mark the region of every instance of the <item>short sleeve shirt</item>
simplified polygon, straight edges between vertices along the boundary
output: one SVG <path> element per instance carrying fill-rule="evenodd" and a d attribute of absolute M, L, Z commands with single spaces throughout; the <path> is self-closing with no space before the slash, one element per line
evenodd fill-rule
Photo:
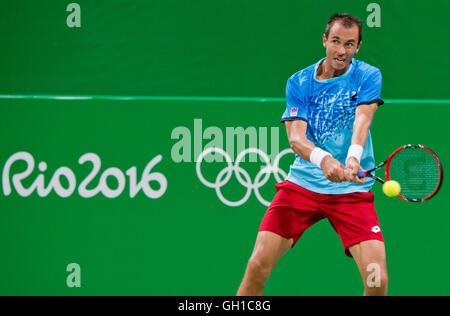
<path fill-rule="evenodd" d="M 307 138 L 316 146 L 330 153 L 336 159 L 345 165 L 348 150 L 351 144 L 356 109 L 358 105 L 375 103 L 384 104 L 380 97 L 382 82 L 381 73 L 379 69 L 359 60 L 353 59 L 344 75 L 324 80 L 317 80 L 317 70 L 320 64 L 324 59 L 294 74 L 288 79 L 286 87 L 286 108 L 280 121 L 299 120 L 307 121 Z M 344 182 L 340 183 L 334 183 L 325 178 L 320 168 L 296 155 L 294 162 L 291 166 L 287 179 L 311 191 L 326 194 L 341 194 L 357 192 L 369 192 L 375 180 L 367 178 L 364 184 Z M 371 135 L 369 133 L 360 162 L 362 168 L 371 170 L 375 165 Z"/>

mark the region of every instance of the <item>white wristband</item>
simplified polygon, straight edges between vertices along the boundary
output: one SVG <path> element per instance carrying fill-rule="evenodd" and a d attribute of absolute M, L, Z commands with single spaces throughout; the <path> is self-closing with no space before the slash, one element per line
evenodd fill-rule
<path fill-rule="evenodd" d="M 330 153 L 323 150 L 321 148 L 315 147 L 311 153 L 310 156 L 310 162 L 319 167 L 320 169 L 321 167 L 321 163 L 324 157 L 330 155 L 331 157 L 331 154 Z"/>
<path fill-rule="evenodd" d="M 348 154 L 346 159 L 346 163 L 350 157 L 353 157 L 357 159 L 357 160 L 359 164 L 363 151 L 363 147 L 361 145 L 355 144 L 353 144 L 349 147 Z"/>

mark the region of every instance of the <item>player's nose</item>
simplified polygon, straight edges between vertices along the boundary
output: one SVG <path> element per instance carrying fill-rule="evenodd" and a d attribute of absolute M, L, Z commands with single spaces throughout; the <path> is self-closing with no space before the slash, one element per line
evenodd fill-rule
<path fill-rule="evenodd" d="M 340 45 L 342 46 L 340 46 L 337 48 L 337 52 L 339 56 L 337 57 L 343 57 L 345 55 L 346 51 L 344 47 L 345 46 Z"/>

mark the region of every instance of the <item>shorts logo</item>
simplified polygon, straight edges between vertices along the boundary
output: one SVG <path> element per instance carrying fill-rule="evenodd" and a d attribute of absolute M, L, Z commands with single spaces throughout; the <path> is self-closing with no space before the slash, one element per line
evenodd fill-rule
<path fill-rule="evenodd" d="M 298 114 L 298 109 L 297 107 L 293 107 L 290 112 L 290 116 L 297 116 Z"/>
<path fill-rule="evenodd" d="M 379 226 L 376 226 L 372 227 L 371 231 L 375 233 L 377 233 L 381 232 L 381 230 Z"/>

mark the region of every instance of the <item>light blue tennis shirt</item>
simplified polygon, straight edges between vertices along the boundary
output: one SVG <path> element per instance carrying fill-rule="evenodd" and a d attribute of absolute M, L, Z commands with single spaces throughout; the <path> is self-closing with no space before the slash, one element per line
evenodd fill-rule
<path fill-rule="evenodd" d="M 328 152 L 344 165 L 351 142 L 356 107 L 362 104 L 368 104 L 376 102 L 380 105 L 384 103 L 380 98 L 382 79 L 380 70 L 364 62 L 353 59 L 344 75 L 324 80 L 317 80 L 317 69 L 325 57 L 318 62 L 294 74 L 288 79 L 286 89 L 286 109 L 282 116 L 282 122 L 292 120 L 303 120 L 307 122 L 307 138 L 316 146 Z M 373 179 L 367 177 L 364 184 L 346 182 L 334 183 L 325 178 L 320 168 L 296 155 L 286 180 L 290 181 L 313 192 L 325 194 L 341 194 L 357 192 L 368 192 L 374 183 Z M 375 163 L 371 135 L 369 132 L 360 163 L 361 167 L 367 170 L 374 168 Z"/>

